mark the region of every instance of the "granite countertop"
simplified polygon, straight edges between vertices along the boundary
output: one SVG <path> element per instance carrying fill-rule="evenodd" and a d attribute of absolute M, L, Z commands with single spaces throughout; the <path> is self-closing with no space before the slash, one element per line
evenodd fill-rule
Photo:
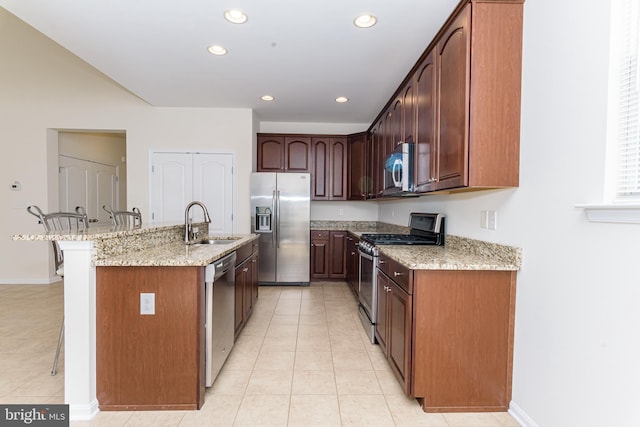
<path fill-rule="evenodd" d="M 178 241 L 117 255 L 113 255 L 93 261 L 95 266 L 205 266 L 219 259 L 258 238 L 258 235 L 248 234 L 246 235 L 235 235 L 229 244 L 217 244 L 185 245 L 183 241 Z M 229 240 L 230 236 L 210 236 L 225 240 Z"/>
<path fill-rule="evenodd" d="M 447 235 L 445 239 L 445 246 L 397 245 L 378 245 L 377 247 L 380 252 L 408 268 L 416 270 L 490 270 L 513 271 L 520 270 L 522 262 L 522 252 L 520 248 L 451 235 Z M 340 221 L 312 221 L 311 230 L 326 230 L 331 231 L 340 230 L 347 231 L 358 237 L 365 233 L 409 233 L 409 228 L 390 224 L 374 222 Z"/>

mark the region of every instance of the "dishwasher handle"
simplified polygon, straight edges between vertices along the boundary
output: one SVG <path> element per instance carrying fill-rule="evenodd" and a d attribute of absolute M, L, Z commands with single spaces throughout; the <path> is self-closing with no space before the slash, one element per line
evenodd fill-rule
<path fill-rule="evenodd" d="M 237 256 L 235 251 L 230 254 L 214 262 L 214 268 L 215 270 L 213 280 L 214 282 L 219 278 L 223 276 L 230 270 L 234 268 Z"/>

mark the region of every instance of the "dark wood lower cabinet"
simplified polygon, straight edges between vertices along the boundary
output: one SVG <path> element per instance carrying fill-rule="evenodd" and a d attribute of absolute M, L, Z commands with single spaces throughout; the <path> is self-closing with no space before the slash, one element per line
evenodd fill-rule
<path fill-rule="evenodd" d="M 310 271 L 312 280 L 333 279 L 345 279 L 347 274 L 345 257 L 347 242 L 347 231 L 311 231 L 311 244 Z"/>
<path fill-rule="evenodd" d="M 236 253 L 238 257 L 236 262 L 235 273 L 235 308 L 234 319 L 235 333 L 236 339 L 249 318 L 258 297 L 258 257 L 257 244 L 248 244 L 239 249 Z"/>
<path fill-rule="evenodd" d="M 358 296 L 359 286 L 359 255 L 357 246 L 359 239 L 354 235 L 348 232 L 347 236 L 347 240 L 345 257 L 346 263 L 346 279 L 352 291 L 356 297 Z"/>
<path fill-rule="evenodd" d="M 516 271 L 472 270 L 468 271 L 410 270 L 381 253 L 377 275 L 377 287 L 378 291 L 376 337 L 392 369 L 408 396 L 417 398 L 426 412 L 508 411 L 511 395 Z"/>
<path fill-rule="evenodd" d="M 204 267 L 96 267 L 96 394 L 100 410 L 128 410 L 199 409 L 204 402 Z M 140 293 L 155 293 L 155 315 L 140 315 Z"/>

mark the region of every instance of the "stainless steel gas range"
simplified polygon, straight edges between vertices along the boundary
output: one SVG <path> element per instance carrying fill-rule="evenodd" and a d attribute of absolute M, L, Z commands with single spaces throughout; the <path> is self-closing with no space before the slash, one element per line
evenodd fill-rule
<path fill-rule="evenodd" d="M 446 220 L 442 214 L 422 213 L 411 213 L 409 224 L 410 230 L 409 234 L 362 234 L 358 245 L 359 255 L 359 316 L 371 342 L 375 344 L 375 326 L 377 319 L 377 296 L 376 269 L 378 265 L 378 246 L 383 245 L 438 245 L 443 246 L 445 242 L 444 225 Z"/>

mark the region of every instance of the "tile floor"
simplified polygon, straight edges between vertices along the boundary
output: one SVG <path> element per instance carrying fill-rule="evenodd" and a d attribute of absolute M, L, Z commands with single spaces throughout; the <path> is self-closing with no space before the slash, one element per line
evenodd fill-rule
<path fill-rule="evenodd" d="M 250 319 L 238 339 L 230 356 L 213 387 L 207 390 L 204 407 L 198 411 L 102 412 L 91 422 L 71 422 L 71 426 L 184 426 L 188 427 L 205 426 L 357 426 L 510 427 L 519 425 L 508 413 L 459 413 L 443 414 L 423 413 L 415 400 L 406 398 L 378 347 L 369 343 L 357 317 L 356 302 L 346 283 L 320 282 L 308 287 L 261 287 L 258 302 Z M 49 376 L 62 315 L 62 283 L 49 286 L 23 285 L 0 285 L 0 404 L 23 403 L 62 403 L 64 394 L 64 362 L 60 364 L 58 376 Z"/>

